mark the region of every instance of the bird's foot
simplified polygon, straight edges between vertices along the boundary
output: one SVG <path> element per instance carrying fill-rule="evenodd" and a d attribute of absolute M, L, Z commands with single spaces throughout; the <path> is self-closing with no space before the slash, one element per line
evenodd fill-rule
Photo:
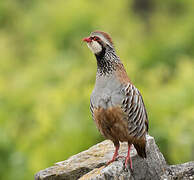
<path fill-rule="evenodd" d="M 116 160 L 118 158 L 112 158 L 111 160 L 107 162 L 106 166 L 107 166 Z"/>
<path fill-rule="evenodd" d="M 127 169 L 128 162 L 130 162 L 130 170 L 133 171 L 132 162 L 131 158 L 130 157 L 130 151 L 131 145 L 128 145 L 128 149 L 127 158 L 126 156 L 124 167 L 125 165 L 125 169 Z"/>
<path fill-rule="evenodd" d="M 111 160 L 106 164 L 107 166 L 113 162 L 118 158 L 118 155 L 119 145 L 116 145 L 115 147 L 115 151 L 113 156 Z"/>
<path fill-rule="evenodd" d="M 133 170 L 132 163 L 132 161 L 130 157 L 126 157 L 124 165 L 125 167 L 126 170 L 127 168 L 128 164 L 128 160 L 130 163 L 130 169 Z"/>
<path fill-rule="evenodd" d="M 109 161 L 108 161 L 106 165 L 108 166 L 108 165 L 117 160 L 120 158 L 124 158 L 124 156 L 120 156 L 120 155 L 116 157 L 114 157 Z"/>

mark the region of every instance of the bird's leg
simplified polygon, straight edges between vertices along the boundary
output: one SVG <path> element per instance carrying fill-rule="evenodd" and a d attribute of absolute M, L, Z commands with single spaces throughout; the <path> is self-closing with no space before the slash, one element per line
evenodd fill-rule
<path fill-rule="evenodd" d="M 132 161 L 130 157 L 130 152 L 131 144 L 128 144 L 128 151 L 127 156 L 125 160 L 125 168 L 127 168 L 128 161 L 130 161 L 130 167 L 132 171 Z"/>
<path fill-rule="evenodd" d="M 114 154 L 112 158 L 107 164 L 108 165 L 116 160 L 116 159 L 118 155 L 118 151 L 120 146 L 119 141 L 118 143 L 114 143 L 115 149 L 115 150 Z"/>

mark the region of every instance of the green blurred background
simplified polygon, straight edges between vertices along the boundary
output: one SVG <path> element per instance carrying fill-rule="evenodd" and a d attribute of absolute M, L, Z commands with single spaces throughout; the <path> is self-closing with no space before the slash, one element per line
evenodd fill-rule
<path fill-rule="evenodd" d="M 114 41 L 118 54 L 123 62 L 132 81 L 136 86 L 142 92 L 149 116 L 150 127 L 149 132 L 156 140 L 168 163 L 172 164 L 186 162 L 194 159 L 194 26 L 194 0 L 170 0 L 163 1 L 145 0 L 126 0 L 118 1 L 108 0 L 104 1 L 86 0 L 65 0 L 61 1 L 45 0 L 1 0 L 0 5 L 0 127 L 0 179 L 17 180 L 33 179 L 34 174 L 38 171 L 52 165 L 57 161 L 61 161 L 103 140 L 96 128 L 89 111 L 89 96 L 94 86 L 96 69 L 96 63 L 94 57 L 87 47 L 81 40 L 95 30 L 102 30 L 110 33 Z"/>

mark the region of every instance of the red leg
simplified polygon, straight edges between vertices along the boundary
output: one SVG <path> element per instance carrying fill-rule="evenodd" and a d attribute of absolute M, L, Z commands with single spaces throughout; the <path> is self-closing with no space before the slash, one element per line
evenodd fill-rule
<path fill-rule="evenodd" d="M 120 145 L 121 144 L 116 144 L 115 146 L 115 150 L 114 154 L 112 158 L 107 164 L 108 165 L 116 160 L 117 156 L 118 156 L 118 152 Z"/>
<path fill-rule="evenodd" d="M 127 156 L 125 160 L 125 168 L 127 168 L 128 161 L 130 161 L 130 167 L 132 170 L 132 161 L 130 157 L 130 151 L 131 145 L 128 145 L 128 151 Z"/>

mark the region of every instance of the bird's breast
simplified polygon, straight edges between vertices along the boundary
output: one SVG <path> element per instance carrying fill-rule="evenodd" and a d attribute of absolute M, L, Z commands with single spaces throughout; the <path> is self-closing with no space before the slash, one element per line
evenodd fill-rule
<path fill-rule="evenodd" d="M 120 106 L 122 102 L 123 96 L 121 93 L 122 85 L 122 84 L 118 82 L 114 79 L 110 79 L 107 81 L 97 82 L 91 96 L 91 99 L 93 104 L 95 108 L 101 107 L 105 109 L 116 106 Z"/>
<path fill-rule="evenodd" d="M 105 90 L 106 89 L 101 89 L 97 88 L 99 89 L 94 89 L 92 94 L 91 96 L 91 100 L 94 107 L 99 108 L 97 107 L 101 107 L 105 109 L 106 109 L 111 106 L 111 93 L 109 89 Z"/>

